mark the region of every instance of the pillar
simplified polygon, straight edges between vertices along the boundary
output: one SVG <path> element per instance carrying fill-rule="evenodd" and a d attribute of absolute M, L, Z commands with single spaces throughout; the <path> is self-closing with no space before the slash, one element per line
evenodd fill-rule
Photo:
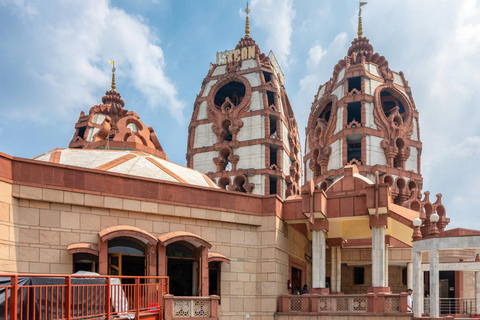
<path fill-rule="evenodd" d="M 337 246 L 335 247 L 337 252 L 336 257 L 336 270 L 337 268 L 336 275 L 336 287 L 337 291 L 335 292 L 342 292 L 341 283 L 341 265 L 342 261 L 341 252 L 341 247 L 339 246 Z"/>
<path fill-rule="evenodd" d="M 325 230 L 312 230 L 312 288 L 325 288 L 325 278 L 326 256 Z"/>
<path fill-rule="evenodd" d="M 413 282 L 412 286 L 413 292 L 413 309 L 414 317 L 421 317 L 423 312 L 423 274 L 422 265 L 421 252 L 417 252 L 413 251 L 413 260 L 412 267 L 413 275 L 412 273 Z M 408 268 L 408 264 L 407 267 Z"/>
<path fill-rule="evenodd" d="M 208 248 L 204 247 L 201 248 L 200 259 L 200 264 L 199 268 L 201 268 L 201 274 L 200 272 L 201 280 L 201 296 L 205 297 L 209 295 L 209 279 L 208 258 Z"/>
<path fill-rule="evenodd" d="M 379 227 L 372 227 L 372 287 L 379 287 L 383 288 L 386 287 L 385 278 L 385 263 L 386 259 L 385 254 L 385 229 L 383 225 Z"/>
<path fill-rule="evenodd" d="M 411 288 L 412 290 L 413 288 L 413 265 L 410 261 L 406 266 L 407 274 L 407 289 Z"/>
<path fill-rule="evenodd" d="M 332 246 L 331 248 L 330 246 L 331 254 L 331 282 L 330 286 L 331 292 L 337 292 L 339 291 L 337 287 L 337 267 L 336 269 L 337 262 L 337 255 L 336 246 Z"/>
<path fill-rule="evenodd" d="M 388 248 L 388 244 L 386 244 L 385 247 L 385 286 L 388 287 L 389 285 L 389 267 L 388 263 L 389 261 Z"/>
<path fill-rule="evenodd" d="M 438 242 L 437 244 L 438 239 L 434 239 L 436 240 L 434 243 L 433 248 L 430 249 L 430 318 L 438 318 L 440 313 L 439 306 L 439 261 Z"/>
<path fill-rule="evenodd" d="M 476 305 L 477 315 L 480 311 L 480 272 L 475 272 L 475 291 Z"/>

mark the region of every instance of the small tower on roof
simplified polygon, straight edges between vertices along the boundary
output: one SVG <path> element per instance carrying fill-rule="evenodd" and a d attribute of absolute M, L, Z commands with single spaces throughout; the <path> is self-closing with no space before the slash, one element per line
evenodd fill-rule
<path fill-rule="evenodd" d="M 195 102 L 189 129 L 187 152 L 187 166 L 208 174 L 221 188 L 236 191 L 263 195 L 276 194 L 283 198 L 300 193 L 301 163 L 301 151 L 297 124 L 283 82 L 283 75 L 272 51 L 268 56 L 261 52 L 259 47 L 250 35 L 249 16 L 250 10 L 247 3 L 246 13 L 245 34 L 233 50 L 217 53 L 216 63 L 212 65 L 206 77 L 203 81 L 201 90 Z"/>
<path fill-rule="evenodd" d="M 160 144 L 152 127 L 148 127 L 141 121 L 139 116 L 135 112 L 124 109 L 125 104 L 120 95 L 116 90 L 115 75 L 116 70 L 114 61 L 109 61 L 112 66 L 112 73 L 111 90 L 106 91 L 105 95 L 102 99 L 102 104 L 91 107 L 87 115 L 82 111 L 75 126 L 75 132 L 68 148 L 92 149 L 133 150 L 143 151 L 157 156 L 164 159 L 168 159 Z"/>

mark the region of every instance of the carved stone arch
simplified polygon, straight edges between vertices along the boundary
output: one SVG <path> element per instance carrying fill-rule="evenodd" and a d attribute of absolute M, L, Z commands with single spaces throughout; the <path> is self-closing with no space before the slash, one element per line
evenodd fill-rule
<path fill-rule="evenodd" d="M 234 171 L 236 170 L 236 166 L 239 160 L 239 156 L 238 155 L 234 155 L 233 149 L 228 146 L 229 145 L 225 145 L 219 150 L 218 157 L 214 158 L 213 160 L 217 167 L 217 172 Z M 231 167 L 228 167 L 229 164 L 231 164 Z"/>
<path fill-rule="evenodd" d="M 406 96 L 394 87 L 386 85 L 381 85 L 374 91 L 374 103 L 375 117 L 375 121 L 378 126 L 377 120 L 383 122 L 382 126 L 387 126 L 391 124 L 391 122 L 385 114 L 383 110 L 381 95 L 382 92 L 385 91 L 392 95 L 395 98 L 400 101 L 405 109 L 406 115 L 405 120 L 403 120 L 402 126 L 408 127 L 412 126 L 414 108 L 408 97 Z M 410 137 L 411 133 L 407 136 Z"/>
<path fill-rule="evenodd" d="M 238 109 L 243 109 L 250 105 L 252 91 L 250 83 L 246 78 L 240 75 L 235 75 L 227 74 L 226 77 L 216 82 L 212 87 L 209 92 L 207 99 L 207 105 L 210 110 L 211 107 L 215 108 L 214 98 L 218 91 L 224 86 L 231 82 L 238 82 L 242 83 L 245 87 L 245 95 L 241 102 L 235 107 Z"/>
<path fill-rule="evenodd" d="M 220 188 L 226 190 L 231 188 L 231 181 L 230 176 L 229 176 L 225 174 L 226 175 L 224 175 L 218 179 L 218 183 L 217 183 Z"/>
<path fill-rule="evenodd" d="M 254 184 L 252 183 L 248 183 L 248 178 L 243 174 L 239 174 L 234 178 L 233 183 L 233 191 L 237 191 L 247 193 L 252 193 L 252 192 L 254 188 Z"/>
<path fill-rule="evenodd" d="M 214 84 L 209 93 L 207 100 L 207 112 L 209 120 L 213 122 L 211 127 L 217 138 L 217 142 L 230 141 L 236 141 L 238 132 L 243 126 L 243 122 L 241 119 L 250 107 L 252 90 L 249 82 L 245 77 L 234 74 L 227 74 L 226 77 Z M 215 96 L 220 89 L 231 82 L 240 82 L 245 88 L 245 94 L 239 103 L 237 104 L 228 97 L 227 97 L 220 107 L 215 104 Z M 225 139 L 230 136 L 231 134 L 231 138 Z M 232 100 L 236 100 L 233 96 Z"/>
<path fill-rule="evenodd" d="M 387 166 L 404 168 L 405 164 L 410 154 L 410 138 L 413 133 L 413 117 L 414 109 L 408 98 L 395 88 L 387 85 L 381 85 L 375 90 L 374 97 L 374 119 L 379 130 L 383 132 L 385 139 L 381 142 L 381 146 L 384 150 L 387 161 Z M 404 120 L 400 115 L 398 106 L 394 106 L 389 112 L 388 118 L 383 109 L 381 93 L 387 91 L 391 96 L 399 101 L 403 105 L 406 114 Z"/>

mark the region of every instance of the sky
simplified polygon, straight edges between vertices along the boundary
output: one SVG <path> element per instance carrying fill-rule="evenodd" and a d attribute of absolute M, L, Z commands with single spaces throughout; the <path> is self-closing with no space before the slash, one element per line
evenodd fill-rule
<path fill-rule="evenodd" d="M 19 157 L 32 158 L 54 148 L 67 147 L 75 131 L 74 126 L 81 111 L 87 112 L 91 106 L 101 103 L 101 98 L 110 87 L 111 67 L 107 60 L 115 60 L 117 90 L 125 101 L 125 108 L 136 112 L 147 126 L 152 126 L 171 161 L 185 165 L 188 126 L 196 96 L 217 52 L 233 49 L 244 34 L 245 20 L 245 0 L 100 0 L 52 1 L 0 0 L 0 152 Z M 386 57 L 392 70 L 403 71 L 412 90 L 415 103 L 420 115 L 420 136 L 423 143 L 422 157 L 423 191 L 430 190 L 432 203 L 437 193 L 443 193 L 442 201 L 451 220 L 449 228 L 458 227 L 480 229 L 480 176 L 476 160 L 480 158 L 480 109 L 477 105 L 480 85 L 480 0 L 371 0 L 362 8 L 363 30 L 376 51 Z M 250 4 L 250 25 L 251 35 L 264 53 L 274 52 L 285 76 L 285 86 L 293 106 L 303 143 L 309 111 L 318 87 L 331 77 L 335 64 L 345 56 L 357 30 L 358 0 L 253 0 Z"/>

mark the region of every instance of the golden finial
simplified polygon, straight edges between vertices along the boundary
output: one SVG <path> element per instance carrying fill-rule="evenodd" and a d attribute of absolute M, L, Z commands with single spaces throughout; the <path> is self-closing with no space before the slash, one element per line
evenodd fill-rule
<path fill-rule="evenodd" d="M 115 81 L 115 70 L 116 72 L 115 63 L 114 61 L 108 61 L 111 65 L 112 63 L 112 77 L 111 88 L 114 92 L 116 88 Z"/>
<path fill-rule="evenodd" d="M 245 34 L 247 36 L 249 36 L 250 32 L 249 23 L 249 18 L 248 14 L 250 13 L 250 10 L 248 6 L 248 0 L 247 2 L 247 6 L 245 10 L 246 15 L 246 19 Z"/>
<path fill-rule="evenodd" d="M 358 21 L 358 37 L 362 37 L 363 35 L 362 23 L 361 14 L 361 8 L 362 6 L 367 4 L 367 2 L 359 2 L 359 6 Z"/>

